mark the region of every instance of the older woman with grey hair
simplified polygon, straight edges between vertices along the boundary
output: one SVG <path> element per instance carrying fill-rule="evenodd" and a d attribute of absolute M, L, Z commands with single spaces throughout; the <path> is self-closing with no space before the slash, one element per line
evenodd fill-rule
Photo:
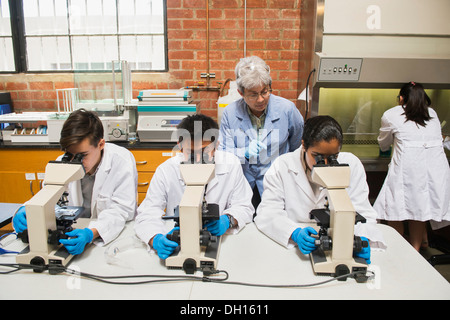
<path fill-rule="evenodd" d="M 255 209 L 259 203 L 263 190 L 263 179 L 265 173 L 275 158 L 282 154 L 293 151 L 300 146 L 303 129 L 303 118 L 293 102 L 281 97 L 272 94 L 272 79 L 270 75 L 270 68 L 260 57 L 252 56 L 241 59 L 236 66 L 235 71 L 238 90 L 242 98 L 232 103 L 226 107 L 222 116 L 220 127 L 220 149 L 233 153 L 238 156 L 241 161 L 243 172 L 254 192 L 253 202 Z"/>

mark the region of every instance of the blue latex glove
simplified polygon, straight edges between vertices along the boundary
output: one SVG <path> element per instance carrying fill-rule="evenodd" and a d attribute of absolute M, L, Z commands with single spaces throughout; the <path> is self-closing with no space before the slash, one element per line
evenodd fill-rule
<path fill-rule="evenodd" d="M 60 239 L 59 242 L 64 245 L 67 250 L 71 255 L 75 255 L 80 254 L 84 251 L 84 249 L 87 244 L 92 242 L 93 238 L 93 232 L 88 228 L 83 229 L 76 229 L 72 231 L 65 233 L 70 239 Z"/>
<path fill-rule="evenodd" d="M 161 234 L 157 234 L 153 239 L 153 244 L 152 242 L 153 249 L 155 249 L 156 250 L 159 257 L 164 260 L 168 258 L 174 251 L 178 246 L 178 243 L 167 239 L 166 235 Z M 173 234 L 171 233 L 175 230 L 179 230 L 179 227 L 177 227 L 173 229 L 167 234 Z"/>
<path fill-rule="evenodd" d="M 250 142 L 248 147 L 245 152 L 245 155 L 246 159 L 254 158 L 257 157 L 261 150 L 266 149 L 267 149 L 267 146 L 263 143 L 256 139 L 255 139 Z"/>
<path fill-rule="evenodd" d="M 216 236 L 220 236 L 224 234 L 228 229 L 230 225 L 230 220 L 227 214 L 220 216 L 220 219 L 207 223 L 204 227 L 213 235 Z"/>
<path fill-rule="evenodd" d="M 300 250 L 303 254 L 308 254 L 315 250 L 317 247 L 314 243 L 316 239 L 310 236 L 312 234 L 317 235 L 317 231 L 313 228 L 311 227 L 308 227 L 304 228 L 298 228 L 292 233 L 291 238 L 297 243 Z"/>
<path fill-rule="evenodd" d="M 369 241 L 366 237 L 361 237 L 362 242 L 363 241 L 367 241 L 368 245 L 367 247 L 363 247 L 361 251 L 359 252 L 354 252 L 354 256 L 359 257 L 365 259 L 367 264 L 371 264 L 370 257 L 371 252 L 370 248 Z"/>
<path fill-rule="evenodd" d="M 27 228 L 27 222 L 26 217 L 25 206 L 21 206 L 16 213 L 13 218 L 13 226 L 16 232 L 19 233 L 25 231 Z"/>

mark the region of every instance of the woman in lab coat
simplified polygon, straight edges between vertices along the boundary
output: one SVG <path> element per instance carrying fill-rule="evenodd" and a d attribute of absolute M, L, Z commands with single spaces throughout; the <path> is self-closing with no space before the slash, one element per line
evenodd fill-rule
<path fill-rule="evenodd" d="M 271 85 L 270 68 L 263 60 L 255 56 L 242 59 L 236 66 L 236 78 L 238 90 L 242 98 L 225 107 L 220 126 L 220 149 L 233 153 L 240 159 L 244 174 L 252 188 L 258 193 L 254 196 L 259 199 L 263 191 L 263 179 L 265 173 L 273 161 L 280 155 L 294 150 L 299 147 L 303 128 L 303 119 L 299 111 L 291 101 L 271 94 Z"/>
<path fill-rule="evenodd" d="M 386 179 L 374 205 L 380 219 L 386 220 L 403 235 L 403 221 L 408 220 L 409 240 L 416 250 L 420 249 L 424 233 L 426 232 L 426 221 L 430 221 L 432 226 L 442 222 L 450 220 L 450 171 L 448 161 L 444 152 L 440 123 L 436 112 L 430 107 L 431 101 L 425 92 L 421 83 L 409 82 L 401 88 L 398 99 L 401 104 L 388 110 L 382 115 L 380 133 L 378 139 L 381 151 L 387 151 L 393 143 L 393 154 Z"/>
<path fill-rule="evenodd" d="M 79 254 L 84 251 L 85 246 L 93 241 L 99 245 L 104 245 L 115 239 L 122 230 L 126 222 L 134 218 L 137 207 L 137 173 L 135 160 L 131 152 L 124 148 L 113 144 L 105 143 L 103 136 L 104 131 L 101 121 L 95 113 L 82 109 L 73 112 L 65 122 L 62 129 L 60 143 L 62 149 L 73 156 L 79 154 L 83 155 L 82 161 L 86 174 L 82 179 L 69 183 L 67 187 L 68 194 L 68 205 L 85 207 L 80 218 L 91 218 L 88 228 L 80 228 L 66 233 L 71 239 L 61 239 L 60 242 L 66 247 L 70 254 Z M 13 223 L 17 232 L 21 232 L 27 229 L 26 214 L 23 206 L 14 217 Z"/>
<path fill-rule="evenodd" d="M 218 144 L 218 124 L 212 119 L 200 114 L 185 117 L 178 126 L 178 130 L 185 130 L 190 134 L 187 140 L 185 135 L 179 144 L 182 152 L 167 160 L 158 167 L 153 176 L 145 198 L 138 209 L 135 224 L 135 230 L 138 237 L 156 251 L 161 259 L 165 259 L 174 251 L 178 244 L 167 239 L 166 235 L 174 223 L 165 223 L 162 218 L 163 215 L 174 216 L 174 210 L 179 204 L 184 193 L 185 185 L 180 173 L 180 163 L 191 158 L 191 151 L 203 153 L 214 159 L 215 167 L 215 176 L 207 185 L 205 198 L 208 203 L 214 203 L 219 204 L 220 220 L 206 225 L 207 229 L 214 235 L 231 234 L 239 232 L 247 223 L 251 222 L 254 209 L 251 203 L 252 193 L 251 189 L 243 174 L 239 159 L 231 153 L 215 150 Z M 198 135 L 204 139 L 201 143 L 201 149 L 189 138 L 197 136 L 193 130 L 195 122 L 201 123 L 202 132 Z M 216 134 L 206 138 L 205 132 L 210 132 L 215 129 Z"/>
<path fill-rule="evenodd" d="M 302 146 L 293 152 L 287 153 L 276 159 L 266 174 L 264 180 L 264 191 L 261 202 L 257 210 L 257 215 L 254 221 L 258 229 L 277 242 L 288 248 L 298 245 L 302 253 L 307 254 L 316 249 L 313 239 L 310 234 L 318 234 L 310 225 L 316 222 L 310 218 L 310 211 L 314 209 L 323 208 L 326 203 L 326 190 L 322 188 L 311 180 L 311 169 L 316 163 L 315 157 L 321 156 L 325 159 L 331 156 L 337 156 L 338 163 L 345 163 L 349 165 L 351 171 L 350 184 L 347 190 L 356 212 L 366 218 L 367 222 L 357 224 L 354 231 L 355 235 L 368 238 L 371 248 L 385 248 L 382 235 L 376 228 L 376 213 L 368 201 L 368 187 L 364 167 L 358 158 L 350 153 L 340 151 L 342 144 L 342 130 L 339 124 L 332 118 L 328 116 L 317 116 L 306 120 L 302 142 Z M 370 249 L 364 253 L 365 260 L 370 260 Z"/>

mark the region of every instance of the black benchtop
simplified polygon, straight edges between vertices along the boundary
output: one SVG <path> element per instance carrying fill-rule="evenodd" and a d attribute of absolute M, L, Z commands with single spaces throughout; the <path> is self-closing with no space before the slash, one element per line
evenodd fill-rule
<path fill-rule="evenodd" d="M 128 149 L 172 149 L 177 143 L 171 142 L 137 142 L 131 143 L 127 141 L 108 141 L 108 143 L 114 143 L 120 146 L 124 147 Z M 60 149 L 59 143 L 47 143 L 43 142 L 37 143 L 12 143 L 8 141 L 0 141 L 0 149 L 36 149 L 34 148 L 43 149 Z"/>

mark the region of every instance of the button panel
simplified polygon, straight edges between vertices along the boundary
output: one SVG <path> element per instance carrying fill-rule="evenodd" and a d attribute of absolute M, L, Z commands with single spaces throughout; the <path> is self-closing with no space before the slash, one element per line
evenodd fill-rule
<path fill-rule="evenodd" d="M 321 58 L 320 63 L 318 77 L 318 81 L 349 81 L 356 82 L 359 80 L 360 72 L 362 64 L 362 58 Z"/>

